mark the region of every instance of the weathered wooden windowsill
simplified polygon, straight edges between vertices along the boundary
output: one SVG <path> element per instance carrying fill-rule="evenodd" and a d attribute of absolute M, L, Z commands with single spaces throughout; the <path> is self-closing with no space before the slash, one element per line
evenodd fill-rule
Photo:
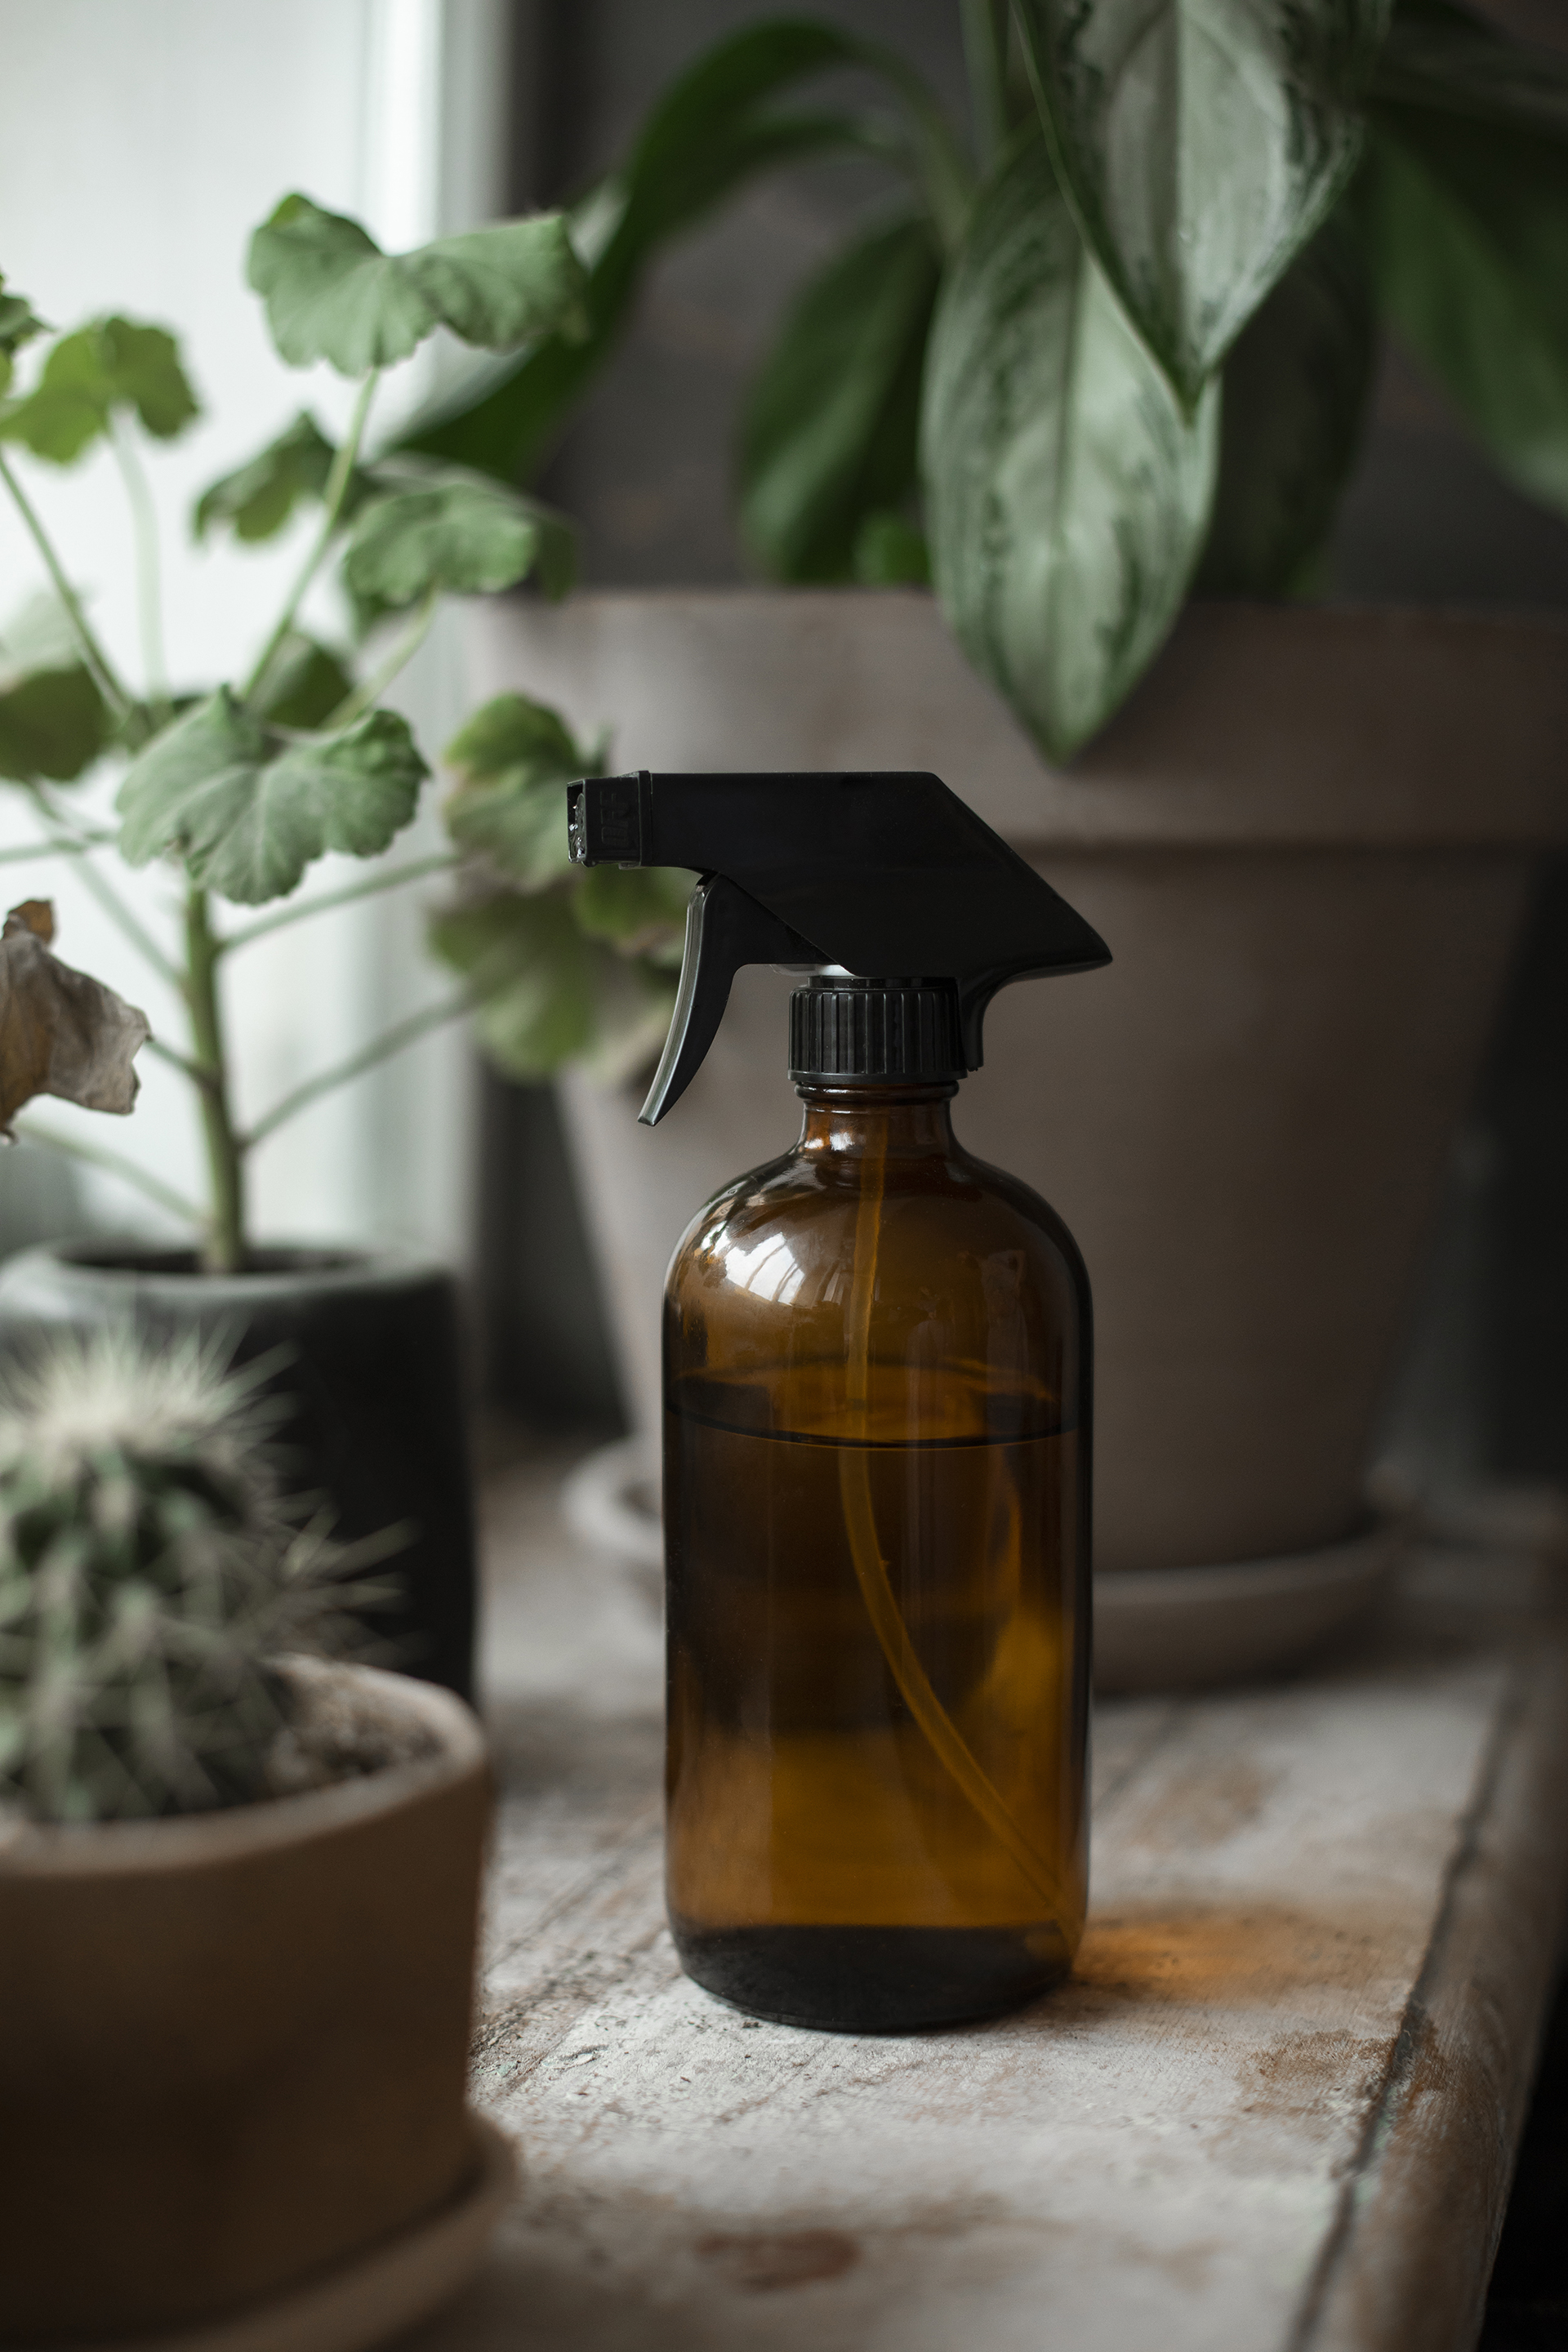
<path fill-rule="evenodd" d="M 820 2036 L 748 2021 L 700 1994 L 678 1971 L 660 1906 L 658 1641 L 651 1605 L 616 1570 L 576 1551 L 554 1523 L 548 1470 L 516 1471 L 497 1489 L 492 1718 L 504 1779 L 475 2095 L 521 2143 L 523 2187 L 488 2270 L 457 2306 L 408 2341 L 428 2352 L 1034 2352 L 1048 2342 L 1087 2352 L 1453 2352 L 1474 2342 L 1551 1983 L 1568 1874 L 1568 1652 L 1552 1571 L 1519 1552 L 1430 1551 L 1415 1558 L 1381 1623 L 1307 1679 L 1215 1696 L 1102 1705 L 1097 1716 L 1093 1919 L 1073 1982 L 1000 2023 L 896 2039 Z"/>

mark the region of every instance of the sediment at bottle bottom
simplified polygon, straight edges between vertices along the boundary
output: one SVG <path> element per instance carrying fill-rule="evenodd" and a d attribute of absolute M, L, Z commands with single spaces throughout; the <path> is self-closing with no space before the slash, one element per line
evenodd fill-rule
<path fill-rule="evenodd" d="M 849 2032 L 900 2032 L 980 2019 L 1019 2008 L 1048 1990 L 1068 1973 L 1072 1957 L 1059 1933 L 1048 1925 L 981 1929 L 827 1926 L 701 1928 L 671 1914 L 672 1933 L 683 1968 L 695 1982 L 731 2005 L 769 2021 L 819 2030 Z"/>

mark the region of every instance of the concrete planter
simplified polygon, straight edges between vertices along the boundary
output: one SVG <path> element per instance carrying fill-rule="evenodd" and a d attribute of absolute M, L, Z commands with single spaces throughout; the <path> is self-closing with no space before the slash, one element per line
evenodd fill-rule
<path fill-rule="evenodd" d="M 1096 1512 L 1101 1643 L 1132 1577 L 1204 1570 L 1211 1618 L 1234 1613 L 1210 1572 L 1236 1564 L 1298 1564 L 1340 1598 L 1302 1619 L 1300 1576 L 1284 1648 L 1226 1652 L 1226 1672 L 1295 1650 L 1350 1606 L 1343 1547 L 1364 1524 L 1369 1446 L 1426 1246 L 1449 1141 L 1473 1085 L 1542 850 L 1568 835 L 1568 625 L 1445 614 L 1233 605 L 1194 606 L 1131 703 L 1069 772 L 1047 768 L 1000 700 L 965 666 L 931 599 L 919 593 L 815 591 L 589 595 L 554 611 L 520 601 L 475 613 L 472 683 L 487 694 L 513 685 L 557 703 L 584 731 L 614 726 L 616 764 L 660 769 L 923 768 L 937 771 L 1101 930 L 1117 960 L 1103 974 L 1004 991 L 987 1019 L 987 1067 L 964 1084 L 954 1115 L 965 1143 L 1032 1183 L 1064 1214 L 1086 1254 L 1098 1330 Z M 635 1104 L 572 1083 L 567 1095 L 635 1416 L 647 1428 L 657 1412 L 658 1268 L 696 1205 L 729 1177 L 793 1141 L 795 1107 L 783 1073 L 784 981 L 749 973 L 702 1076 L 657 1137 L 635 1127 Z M 1205 1672 L 1202 1641 L 1180 1676 Z"/>
<path fill-rule="evenodd" d="M 203 1815 L 85 1828 L 0 1827 L 0 2207 L 6 2218 L 0 2345 L 195 2343 L 349 2348 L 401 2329 L 455 2289 L 484 2244 L 510 2166 L 464 2105 L 489 1777 L 479 1726 L 446 1692 L 367 1669 L 298 1666 L 410 1759 L 304 1794 Z"/>

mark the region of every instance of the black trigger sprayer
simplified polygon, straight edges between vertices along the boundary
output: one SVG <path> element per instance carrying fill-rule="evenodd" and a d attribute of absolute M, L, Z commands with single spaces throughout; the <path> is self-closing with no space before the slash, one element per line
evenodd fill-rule
<path fill-rule="evenodd" d="M 762 961 L 800 972 L 790 1007 L 789 1072 L 805 1105 L 801 1141 L 784 1159 L 740 1177 L 700 1212 L 677 1249 L 665 1287 L 665 1495 L 668 1616 L 668 1889 L 671 1927 L 687 1972 L 721 1998 L 773 2019 L 845 2030 L 898 2030 L 989 2013 L 1030 1998 L 1071 1965 L 1088 1897 L 1085 1780 L 1089 1655 L 1090 1306 L 1083 1263 L 1061 1220 L 1028 1187 L 971 1158 L 953 1139 L 948 1106 L 961 1078 L 980 1066 L 985 1007 L 1009 981 L 1093 970 L 1110 959 L 1097 933 L 933 774 L 879 772 L 651 775 L 645 772 L 573 784 L 567 815 L 575 861 L 695 868 L 677 1009 L 642 1118 L 656 1125 L 683 1093 L 715 1038 L 737 970 Z"/>

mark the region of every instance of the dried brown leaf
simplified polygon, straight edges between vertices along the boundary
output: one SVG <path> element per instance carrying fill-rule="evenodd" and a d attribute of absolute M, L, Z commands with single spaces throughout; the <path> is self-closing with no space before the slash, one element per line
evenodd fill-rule
<path fill-rule="evenodd" d="M 52 901 L 34 899 L 22 902 L 7 912 L 2 936 L 11 936 L 18 928 L 33 933 L 48 944 L 54 940 L 56 926 Z"/>
<path fill-rule="evenodd" d="M 95 1109 L 124 1115 L 132 1109 L 139 1085 L 132 1057 L 152 1034 L 146 1017 L 102 983 L 59 961 L 50 950 L 55 920 L 51 902 L 32 899 L 10 910 L 0 935 L 0 1132 L 7 1132 L 14 1116 L 35 1096 L 46 1093 Z"/>

